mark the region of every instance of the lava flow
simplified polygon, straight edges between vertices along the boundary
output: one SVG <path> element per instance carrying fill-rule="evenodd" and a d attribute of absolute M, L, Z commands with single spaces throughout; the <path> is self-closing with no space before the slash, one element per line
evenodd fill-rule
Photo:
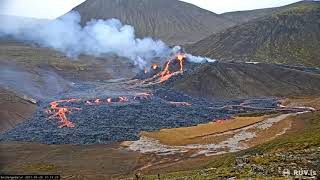
<path fill-rule="evenodd" d="M 74 128 L 75 127 L 74 123 L 69 120 L 71 119 L 68 119 L 67 114 L 69 114 L 74 110 L 81 110 L 80 108 L 66 107 L 61 107 L 59 106 L 63 103 L 72 103 L 70 102 L 77 103 L 84 103 L 84 104 L 89 106 L 96 105 L 102 105 L 106 104 L 106 105 L 114 103 L 123 103 L 128 102 L 132 100 L 146 100 L 150 99 L 154 95 L 150 93 L 137 93 L 135 96 L 131 97 L 125 96 L 121 96 L 114 98 L 108 97 L 110 98 L 104 99 L 98 99 L 88 100 L 81 102 L 81 99 L 74 99 L 60 100 L 54 101 L 50 103 L 50 108 L 45 112 L 50 115 L 49 119 L 53 118 L 58 119 L 61 124 L 59 127 L 60 128 L 66 127 L 70 128 Z"/>
<path fill-rule="evenodd" d="M 180 72 L 183 72 L 183 66 L 184 68 L 183 64 L 186 57 L 186 55 L 184 54 L 178 54 L 176 58 L 179 60 L 180 68 Z"/>
<path fill-rule="evenodd" d="M 153 76 L 153 77 L 145 79 L 141 82 L 145 83 L 148 82 L 161 83 L 168 80 L 169 79 L 173 76 L 180 74 L 182 74 L 184 70 L 184 63 L 186 58 L 186 54 L 182 53 L 184 52 L 180 52 L 176 54 L 169 60 L 164 64 L 164 68 L 158 73 Z M 153 64 L 151 67 L 151 69 L 155 71 L 158 70 L 159 66 L 157 64 Z M 178 61 L 178 66 L 179 66 L 178 70 L 174 70 L 172 69 L 176 69 L 176 61 Z M 145 68 L 144 71 L 145 74 L 147 74 L 149 69 Z M 159 82 L 157 81 L 158 79 L 159 81 Z"/>
<path fill-rule="evenodd" d="M 144 80 L 146 81 L 150 80 L 153 81 L 157 79 L 156 83 L 157 82 L 163 82 L 169 79 L 175 75 L 182 74 L 184 70 L 184 64 L 186 57 L 185 53 L 179 52 L 172 57 L 165 65 L 162 71 L 158 73 L 151 78 Z M 50 116 L 50 118 L 54 118 L 59 119 L 60 124 L 59 128 L 67 127 L 70 128 L 75 128 L 75 124 L 68 119 L 67 114 L 69 114 L 74 110 L 81 110 L 80 108 L 64 107 L 60 107 L 60 103 L 80 102 L 80 99 L 70 99 L 68 100 L 62 100 L 54 101 L 50 103 L 50 108 L 47 112 Z M 132 100 L 147 100 L 151 98 L 152 94 L 146 93 L 139 93 L 132 97 L 120 96 L 116 98 L 98 99 L 84 101 L 85 105 L 99 105 L 117 103 L 123 103 L 128 102 Z M 191 104 L 186 102 L 168 102 L 171 104 L 177 106 L 191 106 Z M 150 69 L 156 70 L 159 68 L 157 64 L 153 64 Z M 175 67 L 177 63 L 179 67 Z M 148 71 L 145 69 L 145 73 Z"/>
<path fill-rule="evenodd" d="M 57 118 L 61 124 L 59 127 L 60 128 L 66 127 L 70 128 L 74 128 L 75 127 L 74 123 L 69 120 L 66 115 L 72 112 L 72 110 L 81 110 L 80 108 L 64 107 L 59 107 L 60 103 L 71 102 L 76 102 L 80 100 L 81 99 L 67 99 L 69 100 L 64 100 L 54 101 L 50 103 L 50 109 L 46 112 L 49 114 L 51 114 L 50 118 Z"/>
<path fill-rule="evenodd" d="M 180 53 L 176 55 L 170 60 L 165 64 L 165 68 L 158 74 L 156 75 L 160 77 L 160 82 L 163 82 L 171 78 L 172 76 L 183 73 L 184 67 L 183 65 L 185 60 L 186 56 L 184 53 Z M 171 64 L 173 64 L 174 60 L 180 61 L 179 62 L 179 66 L 180 64 L 179 71 L 171 72 L 170 69 Z"/>
<path fill-rule="evenodd" d="M 126 102 L 130 100 L 125 96 L 120 96 L 119 98 L 119 102 Z"/>

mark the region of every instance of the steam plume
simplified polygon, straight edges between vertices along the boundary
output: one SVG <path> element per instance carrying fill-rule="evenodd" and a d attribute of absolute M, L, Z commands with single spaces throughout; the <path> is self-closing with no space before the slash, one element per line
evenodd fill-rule
<path fill-rule="evenodd" d="M 211 59 L 206 57 L 196 56 L 190 55 L 192 54 L 187 54 L 187 58 L 192 62 L 197 63 L 213 63 L 217 61 L 215 59 Z"/>
<path fill-rule="evenodd" d="M 168 47 L 161 41 L 148 38 L 140 39 L 135 37 L 134 27 L 127 25 L 123 25 L 118 19 L 100 20 L 92 20 L 83 27 L 80 25 L 81 17 L 77 12 L 72 12 L 60 18 L 52 21 L 39 21 L 30 19 L 18 18 L 13 18 L 16 20 L 1 17 L 0 36 L 10 36 L 17 40 L 35 43 L 43 47 L 52 48 L 67 54 L 69 56 L 75 57 L 82 54 L 97 56 L 101 56 L 107 53 L 112 53 L 130 59 L 141 68 L 147 65 L 148 61 L 153 58 L 167 56 L 170 51 Z"/>
<path fill-rule="evenodd" d="M 211 63 L 216 62 L 216 60 L 205 57 L 198 56 L 194 56 L 190 54 L 186 54 L 188 61 L 195 63 Z M 181 46 L 175 46 L 171 49 L 171 53 L 176 54 L 183 49 L 182 48 Z"/>

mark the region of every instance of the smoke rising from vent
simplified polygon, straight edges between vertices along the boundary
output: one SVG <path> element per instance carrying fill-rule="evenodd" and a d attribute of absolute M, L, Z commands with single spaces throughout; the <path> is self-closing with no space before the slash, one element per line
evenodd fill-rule
<path fill-rule="evenodd" d="M 194 63 L 211 63 L 216 62 L 216 60 L 205 57 L 198 56 L 194 56 L 190 54 L 186 54 L 187 60 Z M 176 54 L 180 51 L 182 51 L 180 50 L 184 51 L 181 46 L 175 46 L 171 49 L 171 53 Z"/>
<path fill-rule="evenodd" d="M 135 32 L 133 27 L 128 25 L 123 25 L 118 19 L 100 20 L 92 20 L 83 27 L 80 24 L 81 18 L 78 12 L 72 12 L 60 18 L 52 21 L 40 21 L 31 19 L 19 18 L 0 18 L 2 22 L 0 26 L 0 37 L 9 36 L 20 41 L 28 41 L 39 45 L 43 47 L 52 48 L 67 54 L 67 56 L 76 57 L 82 54 L 97 56 L 101 56 L 108 53 L 112 53 L 122 57 L 128 58 L 141 68 L 145 67 L 150 59 L 157 57 L 164 57 L 169 55 L 170 49 L 161 41 L 148 38 L 140 39 L 135 37 Z"/>
<path fill-rule="evenodd" d="M 206 57 L 196 56 L 194 56 L 190 54 L 186 54 L 187 58 L 192 62 L 197 63 L 213 63 L 217 61 L 215 59 L 211 59 Z"/>

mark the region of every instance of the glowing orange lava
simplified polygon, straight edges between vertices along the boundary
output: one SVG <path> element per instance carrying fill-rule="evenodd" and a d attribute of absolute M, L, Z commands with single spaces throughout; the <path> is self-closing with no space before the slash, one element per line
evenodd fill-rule
<path fill-rule="evenodd" d="M 166 62 L 163 70 L 151 78 L 144 80 L 144 82 L 151 81 L 158 79 L 162 82 L 163 82 L 169 79 L 173 76 L 175 75 L 182 74 L 184 70 L 184 64 L 186 57 L 186 55 L 182 53 L 179 53 L 175 55 L 170 60 Z M 51 115 L 50 118 L 54 118 L 58 119 L 61 124 L 59 127 L 60 128 L 66 127 L 70 128 L 74 128 L 76 126 L 68 119 L 67 114 L 69 114 L 74 110 L 82 110 L 79 108 L 63 107 L 59 107 L 60 103 L 73 102 L 77 102 L 81 100 L 79 99 L 69 99 L 67 100 L 62 100 L 54 101 L 50 103 L 50 108 L 46 112 Z M 126 96 L 119 96 L 116 100 L 115 102 L 111 97 L 104 100 L 100 99 L 90 100 L 85 101 L 86 106 L 87 105 L 93 105 L 110 104 L 116 102 L 121 103 L 128 102 L 129 98 Z M 135 100 L 138 98 L 141 99 L 149 99 L 149 98 L 154 95 L 147 93 L 138 93 L 137 95 L 132 98 Z M 172 65 L 174 61 L 178 61 L 180 66 L 178 71 L 171 72 L 170 70 L 170 66 Z M 171 104 L 179 106 L 191 106 L 191 104 L 186 102 L 170 102 Z M 156 64 L 152 64 L 151 68 L 154 70 L 158 69 L 158 65 Z M 146 73 L 149 71 L 145 67 L 144 72 Z"/>
<path fill-rule="evenodd" d="M 183 73 L 184 67 L 184 63 L 186 56 L 185 54 L 181 53 L 178 54 L 174 56 L 175 57 L 170 60 L 165 64 L 165 68 L 158 74 L 160 77 L 160 82 L 162 82 L 166 81 L 172 77 L 172 76 Z M 172 64 L 174 60 L 175 60 L 179 61 L 179 65 L 180 65 L 179 71 L 174 72 L 170 72 L 170 65 Z"/>
<path fill-rule="evenodd" d="M 141 84 L 150 84 L 161 83 L 168 80 L 169 79 L 173 76 L 181 74 L 184 72 L 184 64 L 187 57 L 186 54 L 182 53 L 178 53 L 174 55 L 164 64 L 164 68 L 160 72 L 153 76 L 149 78 L 145 79 L 141 81 Z M 173 66 L 175 61 L 178 61 L 179 63 L 179 70 L 175 71 L 174 72 L 171 68 L 171 66 Z M 160 67 L 156 64 L 153 64 L 151 68 L 155 70 L 159 68 Z"/>
<path fill-rule="evenodd" d="M 129 99 L 125 96 L 120 96 L 119 98 L 119 102 L 127 102 L 128 100 Z"/>
<path fill-rule="evenodd" d="M 82 110 L 79 108 L 63 107 L 59 107 L 60 103 L 69 102 L 76 102 L 80 100 L 78 99 L 67 99 L 69 100 L 64 100 L 54 101 L 50 103 L 50 109 L 51 110 L 47 111 L 50 115 L 51 114 L 50 118 L 55 118 L 59 119 L 60 124 L 59 127 L 60 128 L 66 127 L 70 128 L 74 128 L 75 126 L 67 117 L 66 115 L 71 113 L 73 109 L 74 110 Z"/>
<path fill-rule="evenodd" d="M 184 54 L 178 54 L 177 57 L 178 61 L 179 59 L 180 67 L 180 72 L 183 72 L 183 67 L 184 69 L 183 64 L 186 57 L 186 55 Z"/>
<path fill-rule="evenodd" d="M 164 70 L 161 72 L 160 72 L 159 76 L 160 74 L 160 81 L 163 82 L 167 80 L 172 76 L 169 69 L 171 61 L 168 61 L 165 66 Z"/>

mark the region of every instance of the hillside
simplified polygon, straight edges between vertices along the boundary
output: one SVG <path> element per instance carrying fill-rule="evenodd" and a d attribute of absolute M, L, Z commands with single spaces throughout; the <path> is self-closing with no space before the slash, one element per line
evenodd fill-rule
<path fill-rule="evenodd" d="M 212 35 L 188 47 L 187 48 L 189 52 L 199 55 L 207 56 L 213 58 L 221 59 L 269 62 L 312 66 L 320 66 L 320 9 L 320 2 L 302 2 L 291 5 L 277 13 L 230 28 L 220 33 Z"/>
<path fill-rule="evenodd" d="M 174 88 L 195 96 L 206 97 L 215 99 L 236 98 L 258 97 L 269 96 L 274 96 L 283 97 L 303 95 L 303 96 L 312 95 L 320 95 L 320 75 L 277 65 L 267 64 L 253 64 L 229 62 L 219 62 L 212 64 L 205 64 L 195 70 L 181 79 L 172 83 Z"/>
<path fill-rule="evenodd" d="M 283 6 L 271 8 L 258 9 L 241 11 L 228 12 L 220 14 L 222 16 L 233 21 L 234 22 L 240 25 L 240 24 L 248 22 L 252 20 L 260 18 L 274 14 L 291 8 L 295 8 L 297 6 L 303 6 L 307 5 L 307 6 L 313 3 L 312 0 L 304 0 L 306 1 L 302 1 Z"/>
<path fill-rule="evenodd" d="M 23 98 L 18 95 L 17 94 L 4 89 L 0 87 L 0 132 L 1 132 L 5 131 L 14 127 L 18 124 L 24 121 L 28 118 L 34 113 L 36 109 L 36 105 L 31 102 L 25 97 Z"/>
<path fill-rule="evenodd" d="M 235 23 L 216 14 L 187 3 L 176 0 L 88 0 L 72 10 L 78 11 L 82 18 L 82 24 L 92 19 L 104 19 L 117 18 L 121 20 L 124 24 L 128 24 L 134 26 L 137 33 L 140 37 L 149 36 L 160 39 L 169 44 L 184 44 L 198 41 L 208 36 L 213 33 L 220 31 L 234 25 Z"/>
<path fill-rule="evenodd" d="M 220 15 L 222 16 L 233 21 L 238 24 L 240 24 L 256 19 L 266 16 L 270 15 L 279 11 L 280 11 L 281 8 L 264 8 L 266 9 L 262 9 L 243 11 L 239 11 L 223 13 Z"/>

